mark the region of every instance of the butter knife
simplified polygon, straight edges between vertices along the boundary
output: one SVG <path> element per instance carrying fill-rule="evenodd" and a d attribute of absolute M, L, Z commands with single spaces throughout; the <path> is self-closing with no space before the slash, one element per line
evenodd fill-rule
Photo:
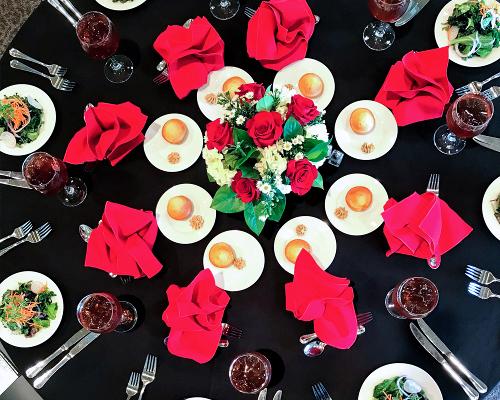
<path fill-rule="evenodd" d="M 267 388 L 265 388 L 259 392 L 258 400 L 266 400 L 267 396 Z"/>
<path fill-rule="evenodd" d="M 439 362 L 442 366 L 455 381 L 458 382 L 464 391 L 471 400 L 479 400 L 479 393 L 471 386 L 466 382 L 463 379 L 450 365 L 439 352 L 425 336 L 417 327 L 413 322 L 409 324 L 412 333 L 417 340 L 431 356 Z"/>
<path fill-rule="evenodd" d="M 58 356 L 68 350 L 83 338 L 90 333 L 87 329 L 82 328 L 69 339 L 55 351 L 46 358 L 38 362 L 34 365 L 26 370 L 26 376 L 29 378 L 33 378 L 37 375 L 53 360 Z"/>
<path fill-rule="evenodd" d="M 474 141 L 480 145 L 487 148 L 495 151 L 500 152 L 500 138 L 483 135 L 478 135 L 473 138 Z"/>
<path fill-rule="evenodd" d="M 278 390 L 275 394 L 273 398 L 273 400 L 281 400 L 282 396 L 282 391 L 280 390 Z"/>
<path fill-rule="evenodd" d="M 28 189 L 32 189 L 26 181 L 22 179 L 0 179 L 0 184 L 2 184 L 10 186 L 23 188 Z"/>
<path fill-rule="evenodd" d="M 69 353 L 65 356 L 53 367 L 47 371 L 39 377 L 33 382 L 33 386 L 37 389 L 39 389 L 44 386 L 47 381 L 61 368 L 69 361 L 72 359 L 81 351 L 97 338 L 101 334 L 92 332 L 86 336 L 71 349 Z"/>
<path fill-rule="evenodd" d="M 468 378 L 479 393 L 486 393 L 488 388 L 484 382 L 483 382 L 468 370 L 457 358 L 451 351 L 440 339 L 432 330 L 428 325 L 423 319 L 418 319 L 417 323 L 419 327 L 424 334 L 430 341 L 441 353 L 447 357 L 451 364 L 452 364 L 464 375 Z"/>
<path fill-rule="evenodd" d="M 395 26 L 399 27 L 407 23 L 417 15 L 427 4 L 430 0 L 417 0 L 413 6 L 409 6 L 411 7 L 395 22 Z"/>
<path fill-rule="evenodd" d="M 0 170 L 0 174 L 1 176 L 5 176 L 9 178 L 18 179 L 24 179 L 24 178 L 21 172 L 10 171 L 6 171 Z"/>

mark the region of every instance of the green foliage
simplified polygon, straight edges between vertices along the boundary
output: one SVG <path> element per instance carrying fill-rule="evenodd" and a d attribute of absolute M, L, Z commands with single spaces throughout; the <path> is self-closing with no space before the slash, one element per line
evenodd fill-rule
<path fill-rule="evenodd" d="M 262 201 L 258 203 L 255 207 L 253 203 L 246 203 L 244 211 L 244 217 L 246 222 L 248 226 L 256 235 L 260 235 L 265 225 L 265 213 L 266 209 Z"/>
<path fill-rule="evenodd" d="M 243 211 L 245 207 L 244 203 L 238 198 L 229 185 L 224 185 L 218 189 L 212 201 L 211 208 L 224 213 L 235 213 Z"/>
<path fill-rule="evenodd" d="M 288 140 L 289 141 L 295 137 L 299 135 L 303 135 L 304 131 L 303 127 L 300 124 L 293 116 L 290 116 L 286 121 L 284 126 L 283 135 L 284 139 Z"/>
<path fill-rule="evenodd" d="M 324 189 L 323 179 L 322 175 L 321 175 L 318 170 L 318 175 L 314 181 L 312 186 L 317 188 Z"/>

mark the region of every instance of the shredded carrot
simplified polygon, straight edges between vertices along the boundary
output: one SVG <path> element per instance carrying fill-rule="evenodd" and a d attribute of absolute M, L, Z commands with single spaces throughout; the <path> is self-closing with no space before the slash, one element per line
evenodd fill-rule
<path fill-rule="evenodd" d="M 23 128 L 29 123 L 30 119 L 30 114 L 28 106 L 18 97 L 12 97 L 10 98 L 5 98 L 2 100 L 2 104 L 8 104 L 12 110 L 12 114 L 9 121 L 11 126 L 14 131 L 18 131 Z"/>
<path fill-rule="evenodd" d="M 25 298 L 24 294 L 18 294 L 12 293 L 10 297 L 11 297 L 11 302 L 5 306 L 5 321 L 8 323 L 15 323 L 21 325 L 27 324 L 38 312 L 33 309 L 38 306 L 39 302 L 31 302 L 25 305 L 23 305 Z"/>

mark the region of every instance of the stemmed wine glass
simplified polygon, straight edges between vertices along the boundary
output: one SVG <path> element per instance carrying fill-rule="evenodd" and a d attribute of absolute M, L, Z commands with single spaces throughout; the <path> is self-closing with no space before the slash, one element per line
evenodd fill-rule
<path fill-rule="evenodd" d="M 225 20 L 229 19 L 233 17 L 238 13 L 240 6 L 239 0 L 210 0 L 210 5 L 209 3 L 210 10 L 213 16 L 221 20 Z"/>
<path fill-rule="evenodd" d="M 39 192 L 45 195 L 57 195 L 62 204 L 69 207 L 79 206 L 85 200 L 87 193 L 87 188 L 84 182 L 79 178 L 69 176 L 65 163 L 61 160 L 45 152 L 36 152 L 29 155 L 24 161 L 22 167 L 22 173 L 24 178 L 30 187 Z"/>
<path fill-rule="evenodd" d="M 409 6 L 411 0 L 368 0 L 368 6 L 371 13 L 378 21 L 370 23 L 364 30 L 363 35 L 364 42 L 370 49 L 378 51 L 386 50 L 388 48 L 392 45 L 395 39 L 395 34 L 394 30 L 390 24 L 398 20 L 406 11 Z"/>
<path fill-rule="evenodd" d="M 494 113 L 494 107 L 492 102 L 480 93 L 467 93 L 456 99 L 449 107 L 446 114 L 446 124 L 439 127 L 434 134 L 434 143 L 437 149 L 441 152 L 448 155 L 453 155 L 462 151 L 466 144 L 466 140 L 474 137 L 484 132 L 492 118 Z"/>
<path fill-rule="evenodd" d="M 82 327 L 90 331 L 98 333 L 127 332 L 133 329 L 137 322 L 138 318 L 138 314 L 136 308 L 130 302 L 119 299 L 111 293 L 102 292 L 86 295 L 79 303 L 77 307 L 77 318 Z"/>

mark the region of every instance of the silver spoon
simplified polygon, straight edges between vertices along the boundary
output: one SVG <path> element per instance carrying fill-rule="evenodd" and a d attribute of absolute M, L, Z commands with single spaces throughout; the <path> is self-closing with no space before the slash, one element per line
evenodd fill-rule
<path fill-rule="evenodd" d="M 308 357 L 316 357 L 322 354 L 326 348 L 327 344 L 318 340 L 314 340 L 306 345 L 303 350 L 305 355 Z"/>
<path fill-rule="evenodd" d="M 82 224 L 80 225 L 79 226 L 79 233 L 83 241 L 85 241 L 87 244 L 93 229 L 88 226 L 89 225 Z M 109 273 L 110 277 L 115 278 L 117 277 L 117 275 L 112 273 Z"/>

